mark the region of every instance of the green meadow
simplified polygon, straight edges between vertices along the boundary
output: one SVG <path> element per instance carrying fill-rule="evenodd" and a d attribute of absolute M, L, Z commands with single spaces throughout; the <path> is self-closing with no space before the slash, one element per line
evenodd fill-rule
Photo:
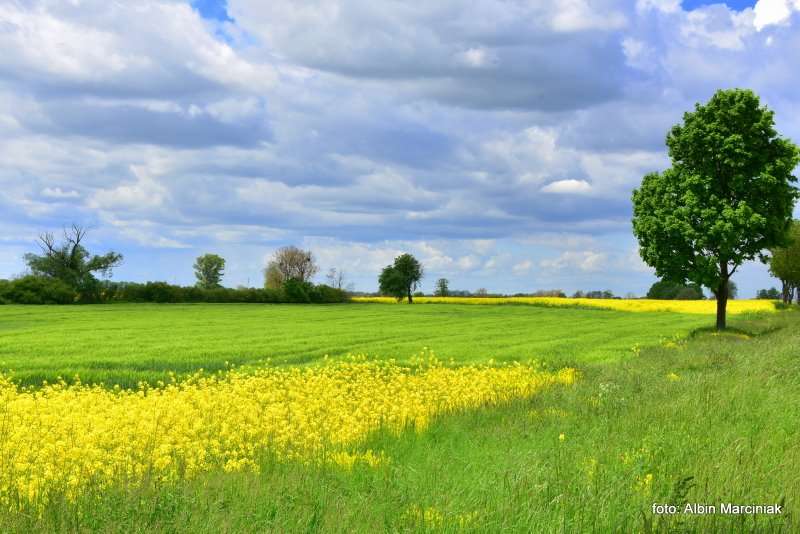
<path fill-rule="evenodd" d="M 654 344 L 667 337 L 682 335 L 709 323 L 709 317 L 668 313 L 631 313 L 603 310 L 550 308 L 530 306 L 476 306 L 465 305 L 403 306 L 382 304 L 316 305 L 197 304 L 118 304 L 83 306 L 0 306 L 0 369 L 13 372 L 15 379 L 28 385 L 79 375 L 82 381 L 135 386 L 138 381 L 153 382 L 167 378 L 168 372 L 191 373 L 201 368 L 209 372 L 226 368 L 226 363 L 241 366 L 269 360 L 275 364 L 301 364 L 351 353 L 406 361 L 425 348 L 432 349 L 440 359 L 464 363 L 484 363 L 493 358 L 498 362 L 538 360 L 557 365 L 579 365 L 596 361 L 613 362 L 630 356 L 635 345 Z"/>
<path fill-rule="evenodd" d="M 56 499 L 37 514 L 0 514 L 0 532 L 579 532 L 796 532 L 800 525 L 800 313 L 794 311 L 736 316 L 725 334 L 711 331 L 712 317 L 512 306 L 405 306 L 368 304 L 335 306 L 141 305 L 74 307 L 0 307 L 0 352 L 5 366 L 14 368 L 17 378 L 28 383 L 74 373 L 107 383 L 157 379 L 169 369 L 221 368 L 226 361 L 249 365 L 268 358 L 283 365 L 307 364 L 327 354 L 365 353 L 407 359 L 427 345 L 441 357 L 463 363 L 538 358 L 553 366 L 575 365 L 582 375 L 574 386 L 549 388 L 529 400 L 437 418 L 427 430 L 372 434 L 359 448 L 383 451 L 389 461 L 376 467 L 356 465 L 352 470 L 279 461 L 265 454 L 258 472 L 209 472 L 191 480 L 162 484 L 146 481 L 138 487 L 118 487 L 84 495 L 74 502 Z M 670 503 L 684 511 L 687 504 L 779 504 L 782 514 L 653 514 L 653 503 Z"/>

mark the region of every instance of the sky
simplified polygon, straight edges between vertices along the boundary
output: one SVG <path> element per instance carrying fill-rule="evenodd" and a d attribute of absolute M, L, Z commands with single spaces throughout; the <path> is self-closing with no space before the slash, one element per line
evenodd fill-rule
<path fill-rule="evenodd" d="M 381 0 L 227 0 L 109 2 L 105 0 L 0 0 L 0 275 L 0 279 L 24 273 L 23 253 L 36 250 L 36 236 L 76 222 L 89 228 L 88 248 L 99 253 L 114 249 L 126 257 L 112 279 L 192 284 L 194 258 L 209 251 L 227 258 L 225 285 L 260 286 L 265 262 L 282 245 L 312 249 L 322 270 L 340 268 L 357 290 L 375 291 L 380 270 L 402 251 L 415 254 L 427 268 L 422 290 L 431 291 L 437 278 L 449 278 L 451 288 L 511 293 L 559 288 L 565 291 L 610 289 L 619 295 L 644 294 L 656 276 L 640 259 L 631 228 L 631 193 L 646 173 L 668 168 L 664 134 L 689 110 L 721 88 L 751 87 L 775 113 L 778 132 L 800 143 L 800 0 L 706 2 L 697 0 L 499 0 L 408 2 Z M 748 264 L 735 276 L 743 297 L 776 284 L 762 264 Z"/>

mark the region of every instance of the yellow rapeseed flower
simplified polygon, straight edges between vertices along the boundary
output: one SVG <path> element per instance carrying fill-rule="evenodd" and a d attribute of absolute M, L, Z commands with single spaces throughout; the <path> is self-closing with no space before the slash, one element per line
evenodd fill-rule
<path fill-rule="evenodd" d="M 716 313 L 716 302 L 711 300 L 695 300 L 689 301 L 671 300 L 635 299 L 598 299 L 576 298 L 536 297 L 415 297 L 414 302 L 423 304 L 428 303 L 473 304 L 480 305 L 503 304 L 524 304 L 559 307 L 568 307 L 572 306 L 593 307 L 623 311 L 638 312 L 667 311 L 683 313 L 712 315 Z M 751 312 L 776 312 L 774 301 L 763 300 L 729 300 L 728 305 L 728 313 L 733 315 Z M 396 299 L 389 297 L 353 297 L 354 302 L 397 303 Z"/>
<path fill-rule="evenodd" d="M 55 494 L 72 500 L 90 488 L 101 490 L 116 484 L 137 484 L 146 479 L 159 483 L 185 479 L 213 469 L 228 471 L 257 470 L 260 456 L 267 452 L 280 459 L 310 464 L 328 463 L 350 469 L 357 464 L 376 467 L 389 461 L 381 452 L 356 452 L 369 434 L 381 428 L 398 433 L 409 427 L 421 431 L 440 415 L 529 398 L 548 386 L 572 384 L 578 377 L 574 368 L 551 372 L 529 365 L 447 367 L 431 358 L 413 368 L 357 357 L 304 368 L 260 368 L 248 373 L 232 370 L 210 376 L 200 373 L 183 382 L 172 381 L 154 388 L 142 383 L 134 390 L 58 382 L 38 388 L 22 388 L 0 374 L 0 505 L 11 510 L 43 505 Z"/>

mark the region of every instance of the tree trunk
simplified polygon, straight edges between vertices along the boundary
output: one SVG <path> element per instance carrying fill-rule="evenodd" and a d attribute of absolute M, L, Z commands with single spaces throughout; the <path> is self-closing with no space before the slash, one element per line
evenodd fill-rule
<path fill-rule="evenodd" d="M 781 280 L 782 284 L 782 299 L 784 304 L 790 304 L 792 299 L 792 288 L 790 284 L 785 280 Z"/>
<path fill-rule="evenodd" d="M 413 304 L 413 300 L 412 293 L 411 289 L 409 287 L 407 294 L 408 302 L 409 304 Z"/>
<path fill-rule="evenodd" d="M 726 310 L 728 298 L 728 285 L 729 275 L 727 262 L 720 262 L 720 281 L 716 296 L 717 298 L 717 305 L 716 328 L 719 331 L 726 329 Z"/>

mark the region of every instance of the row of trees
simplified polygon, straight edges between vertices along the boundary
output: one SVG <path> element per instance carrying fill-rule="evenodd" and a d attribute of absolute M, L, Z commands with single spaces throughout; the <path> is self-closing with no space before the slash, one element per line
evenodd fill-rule
<path fill-rule="evenodd" d="M 39 238 L 40 254 L 30 253 L 23 256 L 31 274 L 12 280 L 0 280 L 0 303 L 53 304 L 126 301 L 131 302 L 302 302 L 328 303 L 345 301 L 349 299 L 344 289 L 344 273 L 334 269 L 328 274 L 332 285 L 314 284 L 310 280 L 319 270 L 311 253 L 291 246 L 277 250 L 265 271 L 265 285 L 264 289 L 250 288 L 224 288 L 222 284 L 226 262 L 220 255 L 204 254 L 196 259 L 193 266 L 197 283 L 190 288 L 161 282 L 140 283 L 101 281 L 97 276 L 109 277 L 114 269 L 122 262 L 123 256 L 115 252 L 98 255 L 90 254 L 84 245 L 86 230 L 77 225 L 64 230 L 63 239 L 58 242 L 52 233 L 44 233 Z"/>

